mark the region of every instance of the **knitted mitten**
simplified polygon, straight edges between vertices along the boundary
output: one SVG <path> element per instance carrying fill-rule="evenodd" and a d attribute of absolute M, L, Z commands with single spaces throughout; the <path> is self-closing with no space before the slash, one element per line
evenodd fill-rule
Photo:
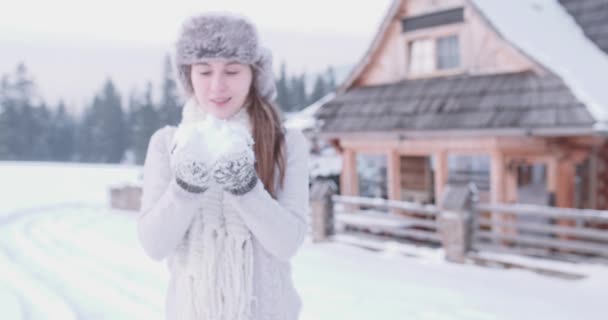
<path fill-rule="evenodd" d="M 233 153 L 222 156 L 217 162 L 212 171 L 213 177 L 217 183 L 223 186 L 224 190 L 236 195 L 242 195 L 248 192 L 254 188 L 258 180 L 254 165 L 254 161 L 245 150 L 244 152 Z"/>
<path fill-rule="evenodd" d="M 214 159 L 214 164 L 211 170 L 215 182 L 222 186 L 223 189 L 235 195 L 242 195 L 254 188 L 258 180 L 254 165 L 255 161 L 255 157 L 252 146 L 254 142 L 248 130 L 240 123 L 221 121 L 217 120 L 214 124 L 208 127 L 214 129 L 206 132 L 206 136 L 217 143 L 210 143 L 209 146 Z"/>
<path fill-rule="evenodd" d="M 175 176 L 176 182 L 183 189 L 191 193 L 202 193 L 208 189 L 210 181 L 210 171 L 212 164 L 207 144 L 199 129 L 193 124 L 181 124 L 178 128 L 175 134 L 170 154 L 170 163 Z"/>

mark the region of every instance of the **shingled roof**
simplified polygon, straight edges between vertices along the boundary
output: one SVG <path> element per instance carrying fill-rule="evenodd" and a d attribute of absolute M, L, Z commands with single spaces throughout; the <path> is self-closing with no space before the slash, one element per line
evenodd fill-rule
<path fill-rule="evenodd" d="M 592 128 L 595 121 L 585 106 L 572 94 L 570 90 L 559 77 L 552 75 L 540 76 L 530 72 L 495 74 L 473 76 L 465 75 L 401 81 L 397 83 L 377 86 L 356 87 L 340 95 L 323 106 L 315 115 L 320 121 L 322 132 L 330 133 L 414 130 L 443 130 L 458 129 L 471 130 L 525 128 L 531 129 L 548 128 Z"/>
<path fill-rule="evenodd" d="M 597 45 L 601 49 L 608 54 L 608 0 L 559 0 L 559 1 L 581 27 L 585 35 Z"/>
<path fill-rule="evenodd" d="M 372 86 L 356 86 L 355 81 L 370 62 L 381 38 L 387 31 L 388 24 L 397 13 L 401 1 L 395 0 L 389 9 L 372 45 L 353 73 L 340 88 L 336 97 L 321 107 L 315 115 L 319 122 L 321 133 L 330 134 L 378 132 L 393 132 L 414 134 L 451 134 L 457 132 L 479 135 L 480 131 L 495 134 L 595 134 L 608 132 L 608 94 L 604 82 L 608 69 L 608 31 L 608 0 L 548 0 L 536 2 L 532 0 L 512 2 L 499 0 L 471 0 L 474 9 L 481 13 L 500 36 L 538 64 L 545 72 L 530 71 L 498 74 L 477 74 L 465 73 L 457 76 L 420 79 L 405 79 L 399 82 Z"/>

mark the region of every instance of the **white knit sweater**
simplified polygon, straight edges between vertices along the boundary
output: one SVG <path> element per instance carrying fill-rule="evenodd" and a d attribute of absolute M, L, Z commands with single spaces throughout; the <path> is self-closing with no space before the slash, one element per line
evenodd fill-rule
<path fill-rule="evenodd" d="M 231 202 L 253 235 L 254 268 L 253 273 L 253 294 L 255 298 L 252 307 L 253 320 L 298 320 L 301 308 L 301 299 L 294 287 L 291 277 L 290 259 L 297 251 L 303 242 L 309 228 L 308 143 L 300 131 L 289 128 L 286 132 L 286 174 L 283 188 L 277 189 L 277 200 L 272 198 L 262 183 L 258 183 L 253 190 L 242 196 L 236 196 L 224 191 L 222 197 L 208 197 Z M 192 195 L 181 189 L 175 182 L 169 166 L 170 145 L 177 127 L 165 126 L 154 133 L 150 141 L 144 166 L 144 179 L 142 202 L 138 222 L 138 232 L 141 244 L 149 256 L 157 260 L 167 259 L 167 263 L 171 276 L 166 299 L 166 320 L 182 320 L 180 316 L 186 307 L 184 293 L 189 291 L 184 289 L 184 281 L 177 281 L 183 269 L 179 267 L 180 251 L 189 244 L 187 235 L 191 230 L 192 223 L 203 206 L 220 205 L 208 203 L 202 204 L 188 200 Z"/>

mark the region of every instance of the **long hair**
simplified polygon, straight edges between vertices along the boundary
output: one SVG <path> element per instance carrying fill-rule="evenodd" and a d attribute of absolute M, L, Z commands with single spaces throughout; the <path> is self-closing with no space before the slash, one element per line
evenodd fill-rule
<path fill-rule="evenodd" d="M 252 67 L 253 78 L 248 97 L 249 101 L 247 111 L 252 123 L 252 134 L 254 141 L 254 151 L 256 159 L 255 169 L 259 177 L 269 193 L 276 199 L 276 192 L 278 187 L 283 188 L 284 182 L 286 165 L 285 144 L 285 137 L 278 107 L 271 101 L 265 99 L 260 96 L 256 87 L 256 68 Z M 275 169 L 278 169 L 278 181 L 275 180 Z M 279 185 L 274 185 L 276 181 Z"/>

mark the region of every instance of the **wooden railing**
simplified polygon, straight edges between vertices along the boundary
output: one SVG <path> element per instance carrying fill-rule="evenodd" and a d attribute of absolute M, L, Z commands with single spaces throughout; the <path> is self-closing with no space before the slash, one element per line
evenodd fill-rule
<path fill-rule="evenodd" d="M 356 234 L 364 238 L 393 238 L 397 240 L 406 240 L 434 245 L 440 245 L 440 236 L 438 232 L 437 217 L 440 212 L 437 207 L 428 205 L 421 205 L 413 202 L 395 201 L 383 199 L 333 195 L 332 199 L 333 205 L 333 214 L 336 231 L 342 234 Z"/>
<path fill-rule="evenodd" d="M 471 230 L 472 234 L 471 245 L 472 249 L 484 251 L 494 251 L 537 256 L 547 258 L 576 261 L 587 260 L 596 260 L 602 262 L 608 262 L 608 229 L 603 229 L 608 227 L 608 211 L 582 209 L 558 208 L 534 205 L 514 204 L 477 204 L 474 209 Z"/>
<path fill-rule="evenodd" d="M 403 242 L 435 248 L 442 247 L 445 259 L 463 264 L 468 259 L 481 259 L 488 256 L 496 256 L 495 252 L 538 257 L 545 259 L 608 263 L 608 211 L 560 208 L 546 206 L 517 204 L 495 204 L 477 203 L 476 189 L 469 186 L 447 186 L 444 191 L 441 207 L 410 202 L 361 197 L 334 195 L 335 188 L 316 188 L 324 192 L 315 192 L 312 198 L 314 239 L 319 241 L 340 236 L 358 244 L 364 243 L 366 247 L 382 249 L 384 245 L 390 245 L 394 242 Z"/>

